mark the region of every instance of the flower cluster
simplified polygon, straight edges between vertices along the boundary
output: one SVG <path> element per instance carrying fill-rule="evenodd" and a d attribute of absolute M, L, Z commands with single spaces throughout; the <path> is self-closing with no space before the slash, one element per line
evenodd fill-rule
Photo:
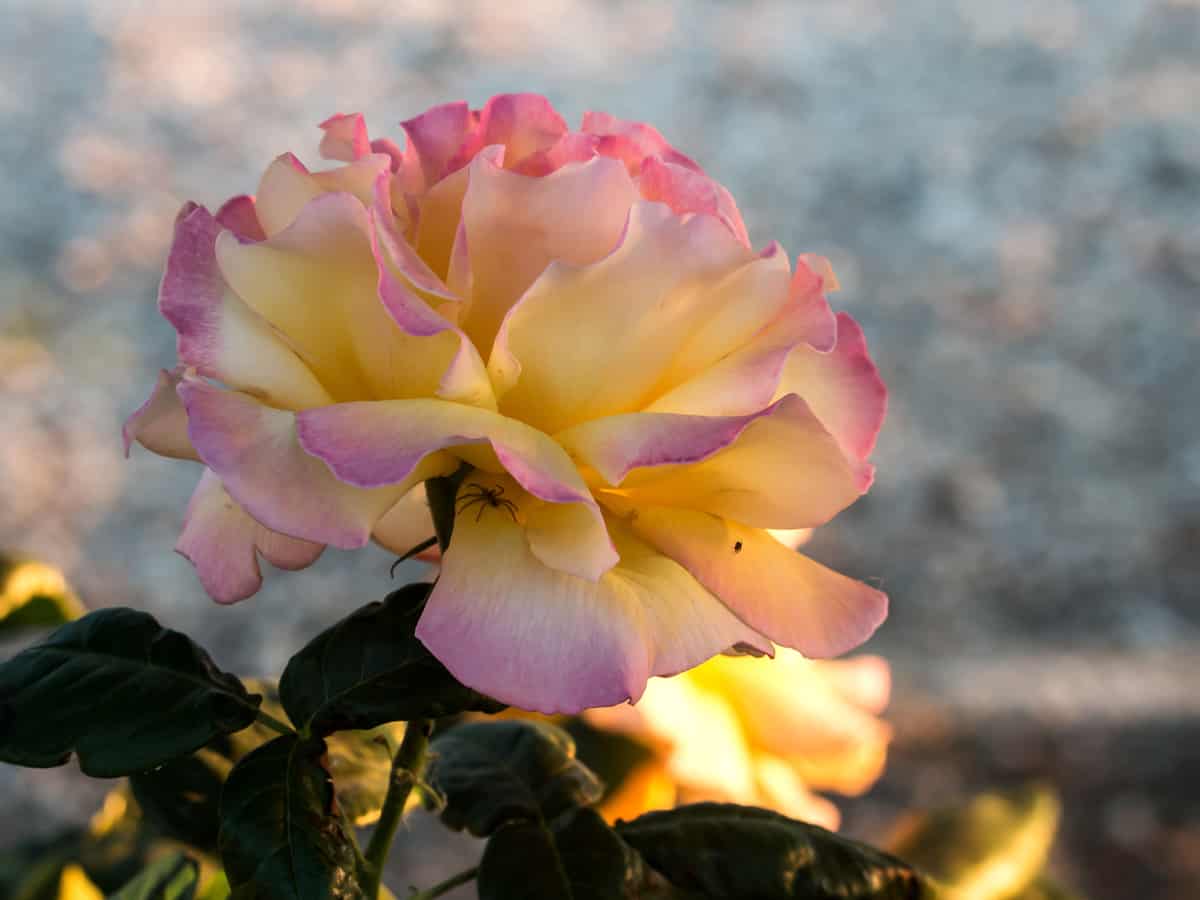
<path fill-rule="evenodd" d="M 802 256 L 792 264 L 778 243 L 755 251 L 731 195 L 650 126 L 590 112 L 573 131 L 543 97 L 502 94 L 478 110 L 446 103 L 404 123 L 406 145 L 370 138 L 360 115 L 338 115 L 325 122 L 321 154 L 340 164 L 316 172 L 288 153 L 269 165 L 254 196 L 236 196 L 214 213 L 190 203 L 180 213 L 162 284 L 159 308 L 177 331 L 179 367 L 162 373 L 153 394 L 125 425 L 126 442 L 204 465 L 177 547 L 220 603 L 244 599 L 262 584 L 258 557 L 289 570 L 313 564 L 326 545 L 353 549 L 373 540 L 398 553 L 432 533 L 427 509 L 410 498 L 422 481 L 472 467 L 461 486 L 454 535 L 416 634 L 459 680 L 511 704 L 545 712 L 572 711 L 640 697 L 650 676 L 680 673 L 725 650 L 770 655 L 778 643 L 814 658 L 840 654 L 865 640 L 886 616 L 885 595 L 796 554 L 767 531 L 820 526 L 868 490 L 874 470 L 867 460 L 884 415 L 886 393 L 855 320 L 831 311 L 825 295 L 837 285 L 825 260 Z"/>

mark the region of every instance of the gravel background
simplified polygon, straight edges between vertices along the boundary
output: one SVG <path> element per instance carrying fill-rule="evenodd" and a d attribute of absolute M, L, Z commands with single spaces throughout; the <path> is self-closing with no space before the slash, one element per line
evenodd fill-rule
<path fill-rule="evenodd" d="M 778 237 L 789 250 L 829 254 L 845 287 L 835 300 L 861 320 L 893 395 L 874 491 L 813 541 L 812 554 L 851 574 L 880 579 L 893 598 L 893 615 L 872 645 L 896 666 L 895 761 L 875 794 L 849 806 L 848 831 L 878 837 L 901 806 L 951 801 L 978 787 L 1041 774 L 1065 791 L 1068 816 L 1056 866 L 1095 898 L 1200 897 L 1200 401 L 1200 3 L 1194 0 L 774 0 L 682 2 L 311 0 L 189 4 L 0 0 L 0 544 L 63 564 L 91 605 L 134 604 L 201 638 L 224 666 L 270 674 L 314 631 L 382 590 L 389 560 L 381 551 L 330 553 L 310 572 L 273 578 L 255 601 L 217 611 L 171 548 L 192 483 L 179 466 L 142 452 L 122 461 L 117 428 L 172 357 L 173 335 L 152 307 L 172 215 L 185 198 L 210 204 L 252 187 L 265 163 L 286 148 L 314 162 L 318 122 L 333 111 L 363 111 L 378 135 L 431 103 L 521 89 L 545 92 L 572 121 L 588 106 L 652 122 L 734 191 L 757 245 Z M 0 770 L 0 843 L 89 811 L 96 791 L 67 773 Z"/>

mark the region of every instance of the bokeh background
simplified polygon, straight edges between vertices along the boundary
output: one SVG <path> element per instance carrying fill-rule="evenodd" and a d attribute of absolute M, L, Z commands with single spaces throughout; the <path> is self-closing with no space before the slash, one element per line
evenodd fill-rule
<path fill-rule="evenodd" d="M 118 427 L 173 358 L 173 334 L 153 306 L 174 212 L 188 198 L 210 205 L 253 188 L 264 165 L 286 149 L 315 164 L 318 122 L 334 111 L 366 113 L 373 135 L 399 137 L 398 122 L 434 103 L 520 89 L 546 93 L 572 122 L 588 107 L 651 122 L 734 191 L 755 242 L 831 256 L 844 288 L 833 300 L 861 320 L 892 393 L 873 492 L 814 539 L 811 554 L 843 571 L 881 582 L 892 598 L 892 617 L 869 646 L 894 663 L 896 741 L 889 772 L 871 795 L 844 806 L 848 833 L 878 839 L 903 807 L 949 804 L 979 788 L 1047 776 L 1062 789 L 1067 811 L 1055 869 L 1095 899 L 1200 897 L 1200 58 L 1199 0 L 624 0 L 276 0 L 195 3 L 0 0 L 0 545 L 61 564 L 90 605 L 133 604 L 198 637 L 226 668 L 272 674 L 316 630 L 386 589 L 389 558 L 379 550 L 327 553 L 312 571 L 270 577 L 262 595 L 233 609 L 214 608 L 173 546 L 193 476 L 143 451 L 123 460 Z M 0 844 L 88 815 L 101 788 L 64 771 L 0 770 Z"/>

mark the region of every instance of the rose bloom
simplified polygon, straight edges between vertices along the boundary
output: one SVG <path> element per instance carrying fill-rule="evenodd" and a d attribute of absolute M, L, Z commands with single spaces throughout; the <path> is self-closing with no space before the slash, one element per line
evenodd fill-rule
<path fill-rule="evenodd" d="M 601 807 L 608 819 L 633 818 L 648 810 L 673 807 L 676 802 L 722 801 L 769 807 L 786 815 L 835 830 L 841 821 L 836 805 L 811 791 L 826 790 L 856 796 L 869 788 L 883 771 L 891 727 L 877 717 L 889 703 L 890 671 L 886 661 L 873 655 L 834 661 L 810 661 L 794 651 L 780 650 L 775 660 L 719 656 L 676 678 L 651 680 L 638 704 L 590 710 L 584 715 L 591 724 L 639 738 L 656 750 L 651 760 L 635 769 Z"/>
<path fill-rule="evenodd" d="M 325 122 L 321 154 L 342 164 L 316 172 L 288 153 L 269 165 L 254 196 L 234 196 L 215 213 L 190 203 L 180 212 L 160 291 L 159 308 L 176 330 L 179 367 L 162 373 L 150 398 L 127 422 L 124 436 L 158 453 L 204 464 L 176 549 L 193 562 L 206 589 L 220 603 L 246 598 L 260 587 L 259 555 L 280 568 L 303 569 L 328 545 L 356 549 L 372 539 L 398 554 L 432 533 L 427 508 L 410 492 L 425 480 L 474 466 L 461 485 L 454 536 L 416 634 L 458 679 L 505 702 L 543 712 L 578 710 L 640 697 L 649 676 L 679 673 L 729 648 L 770 654 L 773 642 L 816 657 L 840 654 L 864 641 L 886 616 L 886 596 L 793 552 L 765 531 L 821 525 L 867 490 L 874 472 L 867 460 L 883 418 L 886 393 L 857 324 L 825 301 L 834 279 L 825 261 L 801 256 L 793 268 L 778 243 L 755 252 L 731 195 L 649 126 L 589 112 L 574 132 L 541 96 L 502 94 L 477 111 L 451 102 L 405 122 L 406 146 L 370 139 L 360 115 L 338 115 Z"/>

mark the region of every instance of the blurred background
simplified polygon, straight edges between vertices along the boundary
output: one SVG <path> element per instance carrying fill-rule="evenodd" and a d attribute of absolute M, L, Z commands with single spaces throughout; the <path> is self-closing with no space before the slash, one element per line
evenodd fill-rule
<path fill-rule="evenodd" d="M 438 102 L 522 89 L 546 94 L 574 125 L 587 107 L 651 122 L 734 192 L 755 243 L 830 256 L 844 288 L 832 300 L 861 321 L 892 394 L 872 493 L 816 536 L 808 551 L 835 568 L 882 584 L 892 597 L 892 616 L 868 648 L 893 662 L 895 741 L 888 771 L 871 795 L 843 804 L 847 834 L 877 840 L 905 807 L 950 804 L 978 789 L 1046 776 L 1062 790 L 1066 812 L 1054 868 L 1092 898 L 1200 897 L 1200 112 L 1200 3 L 1195 0 L 706 0 L 699 2 L 569 0 L 308 0 L 187 3 L 0 0 L 0 545 L 62 565 L 89 606 L 132 604 L 197 637 L 227 669 L 271 675 L 317 630 L 388 588 L 386 553 L 329 551 L 304 574 L 274 574 L 256 599 L 218 610 L 172 548 L 194 478 L 143 450 L 123 460 L 118 428 L 174 356 L 174 334 L 153 305 L 174 215 L 184 199 L 210 205 L 254 188 L 262 168 L 285 149 L 316 164 L 317 123 L 335 111 L 365 113 L 373 135 L 399 138 L 398 122 Z M 103 787 L 64 771 L 0 770 L 0 844 L 89 815 Z"/>

